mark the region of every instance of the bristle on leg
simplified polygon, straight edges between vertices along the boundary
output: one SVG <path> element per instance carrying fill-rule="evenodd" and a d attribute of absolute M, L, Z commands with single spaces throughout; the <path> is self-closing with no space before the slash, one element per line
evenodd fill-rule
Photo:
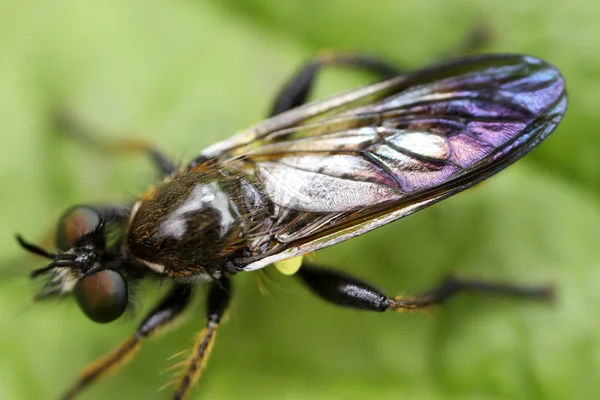
<path fill-rule="evenodd" d="M 208 324 L 207 328 L 203 329 L 199 335 L 196 343 L 193 348 L 193 352 L 186 362 L 186 367 L 183 375 L 180 379 L 173 398 L 175 400 L 183 400 L 189 392 L 190 388 L 193 387 L 200 377 L 203 369 L 205 367 L 212 350 L 216 336 L 218 324 L 214 322 Z"/>

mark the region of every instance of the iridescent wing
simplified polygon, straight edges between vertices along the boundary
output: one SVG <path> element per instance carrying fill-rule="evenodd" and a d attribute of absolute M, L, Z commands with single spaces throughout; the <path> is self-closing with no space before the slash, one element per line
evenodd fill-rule
<path fill-rule="evenodd" d="M 566 96 L 563 79 L 556 68 L 534 57 L 515 55 L 484 55 L 460 59 L 405 75 L 330 98 L 305 105 L 274 117 L 206 150 L 202 155 L 218 159 L 222 163 L 256 176 L 268 197 L 276 206 L 276 220 L 270 231 L 262 233 L 269 241 L 255 243 L 256 255 L 242 261 L 248 270 L 260 268 L 273 262 L 314 251 L 361 234 L 417 211 L 465 189 L 493 175 L 525 155 L 549 135 L 563 116 L 566 106 Z"/>

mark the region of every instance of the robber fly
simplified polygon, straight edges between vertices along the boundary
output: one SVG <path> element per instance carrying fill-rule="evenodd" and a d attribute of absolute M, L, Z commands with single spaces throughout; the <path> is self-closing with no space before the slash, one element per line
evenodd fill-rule
<path fill-rule="evenodd" d="M 171 285 L 168 295 L 143 319 L 134 335 L 107 356 L 85 369 L 63 399 L 69 399 L 132 354 L 143 340 L 173 322 L 189 305 L 194 285 L 207 285 L 207 323 L 187 359 L 173 398 L 182 399 L 198 379 L 210 353 L 217 329 L 232 297 L 231 278 L 237 273 L 255 271 L 345 241 L 422 209 L 466 189 L 491 176 L 523 157 L 550 135 L 563 116 L 567 102 L 563 78 L 556 68 L 532 56 L 504 54 L 466 57 L 407 74 L 388 64 L 366 56 L 325 56 L 306 65 L 281 91 L 272 110 L 272 117 L 203 151 L 184 168 L 179 168 L 151 146 L 137 145 L 153 159 L 165 177 L 131 205 L 77 206 L 67 209 L 57 226 L 56 251 L 50 252 L 19 237 L 22 248 L 51 260 L 48 265 L 32 272 L 33 277 L 45 277 L 46 283 L 38 298 L 73 294 L 82 311 L 93 321 L 104 323 L 118 319 L 128 306 L 130 285 L 144 278 L 159 278 Z M 450 278 L 424 296 L 411 298 L 389 297 L 374 287 L 344 273 L 304 263 L 295 275 L 315 294 L 334 304 L 369 311 L 400 311 L 432 306 L 465 289 L 541 298 L 549 295 L 548 290 Z M 383 81 L 320 101 L 305 103 L 316 73 L 327 64 L 343 64 L 369 70 L 381 76 Z"/>

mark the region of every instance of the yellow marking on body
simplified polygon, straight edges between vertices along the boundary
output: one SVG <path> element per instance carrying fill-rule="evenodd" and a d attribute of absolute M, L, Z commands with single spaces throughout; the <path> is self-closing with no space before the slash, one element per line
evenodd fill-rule
<path fill-rule="evenodd" d="M 303 256 L 299 256 L 290 259 L 282 260 L 284 261 L 279 261 L 274 264 L 279 272 L 285 275 L 293 275 L 301 268 Z"/>
<path fill-rule="evenodd" d="M 165 176 L 163 180 L 152 186 L 148 190 L 142 194 L 141 199 L 144 201 L 152 201 L 154 198 L 159 187 L 166 185 L 173 181 L 174 177 L 182 174 L 184 170 L 179 170 L 169 175 Z M 140 203 L 140 201 L 137 202 Z"/>
<path fill-rule="evenodd" d="M 141 197 L 141 199 L 145 201 L 149 201 L 153 200 L 154 197 L 157 190 L 156 186 L 151 186 Z"/>

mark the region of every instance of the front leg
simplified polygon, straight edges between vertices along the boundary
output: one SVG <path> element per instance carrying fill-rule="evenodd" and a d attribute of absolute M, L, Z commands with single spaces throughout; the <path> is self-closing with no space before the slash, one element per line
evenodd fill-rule
<path fill-rule="evenodd" d="M 157 306 L 148 315 L 139 326 L 135 334 L 124 342 L 118 347 L 104 357 L 88 366 L 84 369 L 75 383 L 61 399 L 68 400 L 75 398 L 84 389 L 103 376 L 123 365 L 132 358 L 134 354 L 139 347 L 142 340 L 154 334 L 159 330 L 171 324 L 182 312 L 187 306 L 191 297 L 192 287 L 187 284 L 177 284 Z"/>
<path fill-rule="evenodd" d="M 347 274 L 333 270 L 304 264 L 296 274 L 310 290 L 318 296 L 325 300 L 340 306 L 357 309 L 382 312 L 388 310 L 398 311 L 413 310 L 424 308 L 441 303 L 460 292 L 475 292 L 483 294 L 492 294 L 540 300 L 550 300 L 553 294 L 550 287 L 531 287 L 475 280 L 468 280 L 451 277 L 446 278 L 441 284 L 421 296 L 411 297 L 388 297 L 383 292 L 364 282 Z"/>

